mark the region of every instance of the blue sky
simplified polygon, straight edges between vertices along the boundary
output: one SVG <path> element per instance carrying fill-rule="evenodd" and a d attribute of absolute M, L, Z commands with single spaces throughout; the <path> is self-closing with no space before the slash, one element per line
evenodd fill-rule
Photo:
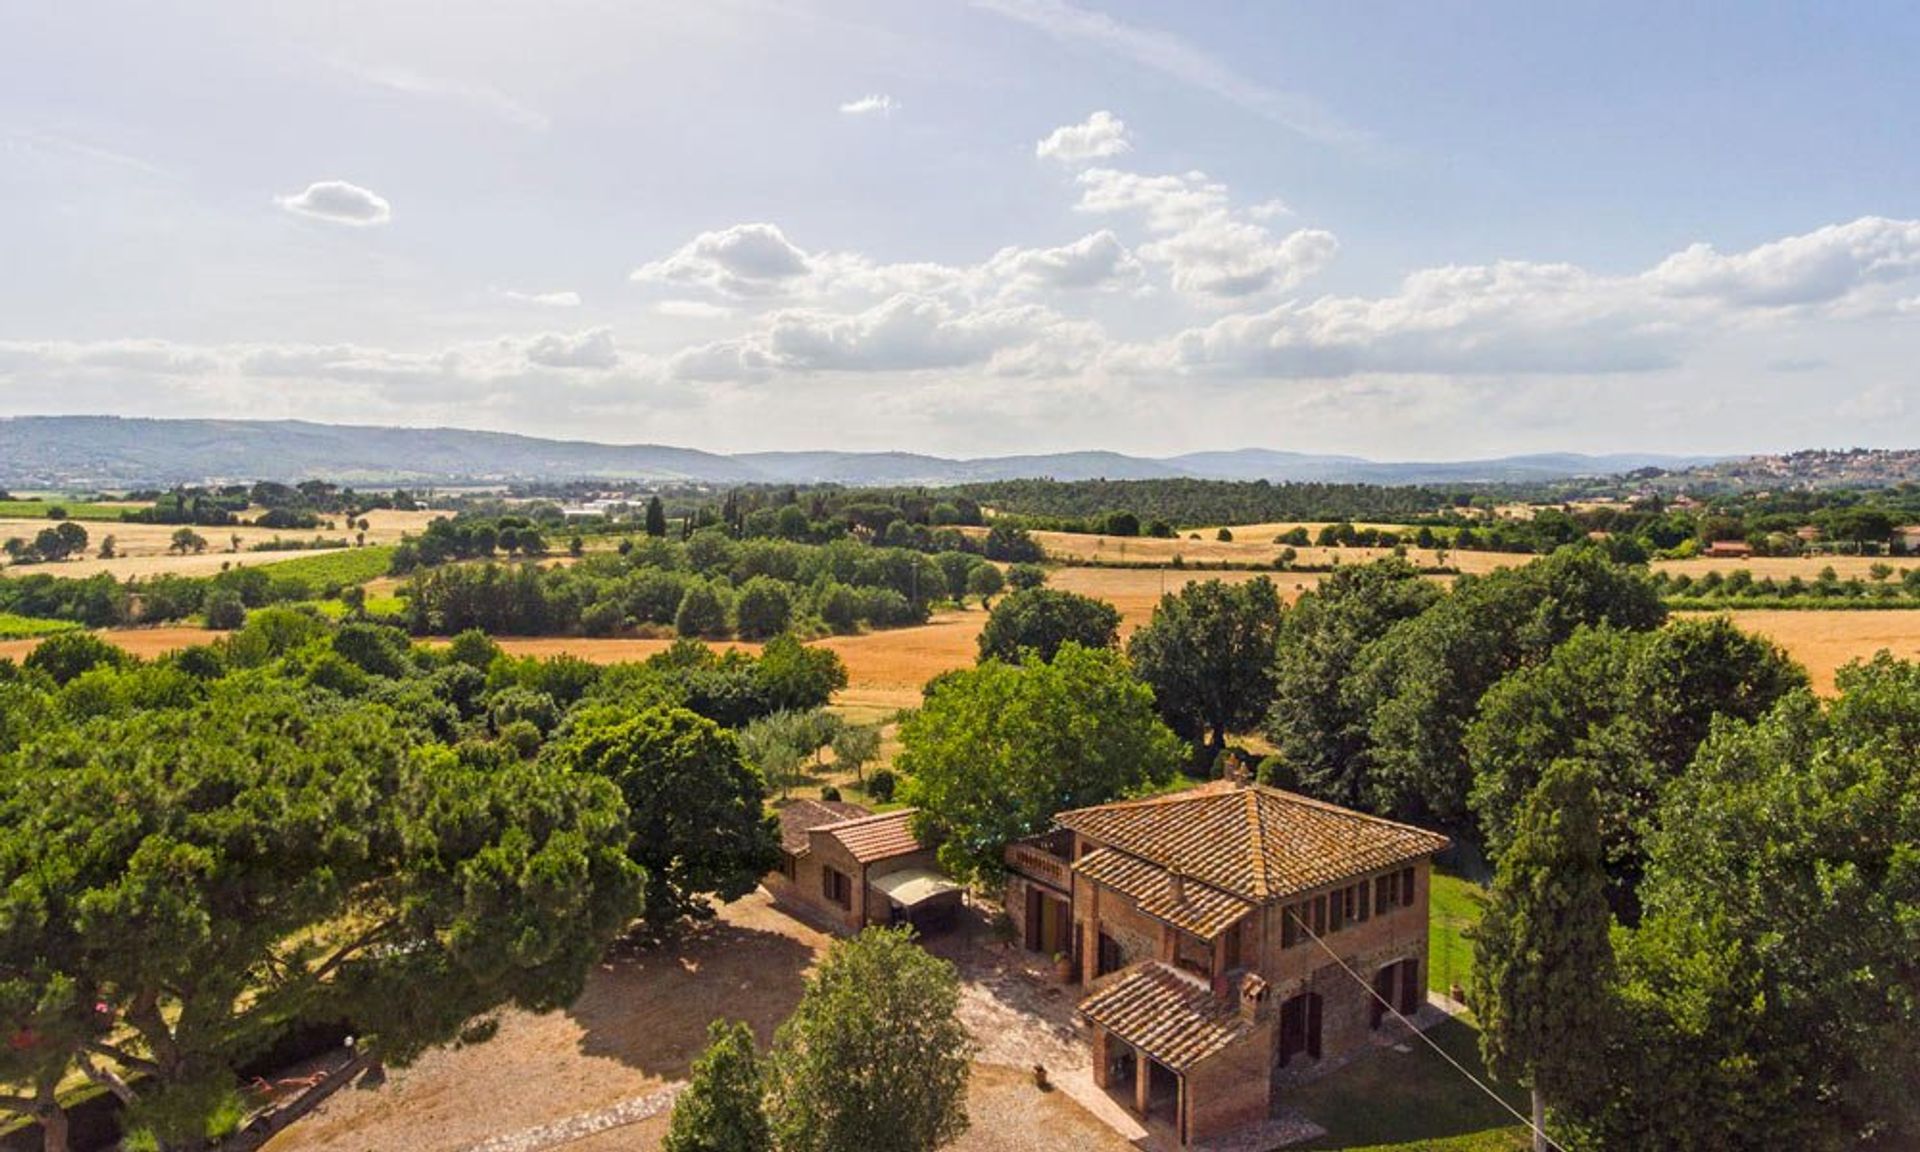
<path fill-rule="evenodd" d="M 451 425 L 722 449 L 838 447 L 980 454 L 1100 447 L 1151 453 L 1249 445 L 1433 459 L 1553 449 L 1715 452 L 1920 441 L 1920 14 L 1895 4 L 1101 4 L 1048 0 L 953 2 L 152 3 L 11 5 L 0 17 L 0 414 L 77 411 Z"/>

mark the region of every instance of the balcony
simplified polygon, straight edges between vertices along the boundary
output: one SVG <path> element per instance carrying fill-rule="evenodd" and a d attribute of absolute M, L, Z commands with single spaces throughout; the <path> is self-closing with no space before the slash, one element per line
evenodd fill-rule
<path fill-rule="evenodd" d="M 1070 840 L 1056 848 L 1054 841 L 1058 840 L 1058 834 L 1013 842 L 1006 847 L 1003 854 L 1004 862 L 1011 872 L 1052 887 L 1063 892 L 1072 892 L 1071 864 L 1063 853 L 1071 850 Z"/>

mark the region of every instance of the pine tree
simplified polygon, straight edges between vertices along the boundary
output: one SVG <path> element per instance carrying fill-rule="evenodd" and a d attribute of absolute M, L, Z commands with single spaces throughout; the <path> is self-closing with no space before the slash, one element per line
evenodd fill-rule
<path fill-rule="evenodd" d="M 709 1046 L 693 1065 L 689 1086 L 677 1097 L 662 1152 L 764 1152 L 772 1145 L 762 1101 L 762 1077 L 751 1031 L 745 1023 L 715 1020 L 709 1026 Z"/>
<path fill-rule="evenodd" d="M 1532 1094 L 1535 1152 L 1545 1152 L 1544 1124 L 1546 1104 L 1569 1105 L 1588 1099 L 1606 1083 L 1598 1055 L 1603 1050 L 1612 959 L 1595 774 L 1591 767 L 1579 760 L 1557 760 L 1549 768 L 1521 810 L 1514 839 L 1500 863 L 1484 919 L 1476 932 L 1472 1003 L 1482 1025 L 1481 1051 L 1494 1074 L 1527 1084 Z"/>

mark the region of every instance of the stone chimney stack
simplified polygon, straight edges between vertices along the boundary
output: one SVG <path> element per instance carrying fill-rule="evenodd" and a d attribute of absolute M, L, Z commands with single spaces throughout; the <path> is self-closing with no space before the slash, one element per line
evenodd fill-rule
<path fill-rule="evenodd" d="M 1252 781 L 1252 772 L 1246 761 L 1230 750 L 1223 753 L 1226 763 L 1222 776 L 1236 788 L 1246 788 Z"/>
<path fill-rule="evenodd" d="M 1248 1024 L 1256 1024 L 1265 1018 L 1268 1012 L 1270 988 L 1267 982 L 1255 972 L 1248 972 L 1243 974 L 1239 981 L 1237 1010 L 1240 1018 Z"/>

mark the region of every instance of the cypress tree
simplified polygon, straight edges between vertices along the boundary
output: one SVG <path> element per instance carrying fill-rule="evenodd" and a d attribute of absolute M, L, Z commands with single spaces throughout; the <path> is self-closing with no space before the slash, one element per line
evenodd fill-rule
<path fill-rule="evenodd" d="M 1581 760 L 1556 760 L 1522 806 L 1513 841 L 1500 862 L 1484 919 L 1476 932 L 1472 1003 L 1482 1025 L 1481 1051 L 1493 1073 L 1528 1085 L 1532 1096 L 1535 1152 L 1545 1152 L 1544 1123 L 1547 1102 L 1568 1106 L 1589 1099 L 1606 1084 L 1599 1054 L 1603 1051 L 1612 958 L 1596 784 L 1593 769 Z"/>
<path fill-rule="evenodd" d="M 650 498 L 645 511 L 645 529 L 647 536 L 655 538 L 663 538 L 667 531 L 667 522 L 663 503 L 657 494 Z"/>

